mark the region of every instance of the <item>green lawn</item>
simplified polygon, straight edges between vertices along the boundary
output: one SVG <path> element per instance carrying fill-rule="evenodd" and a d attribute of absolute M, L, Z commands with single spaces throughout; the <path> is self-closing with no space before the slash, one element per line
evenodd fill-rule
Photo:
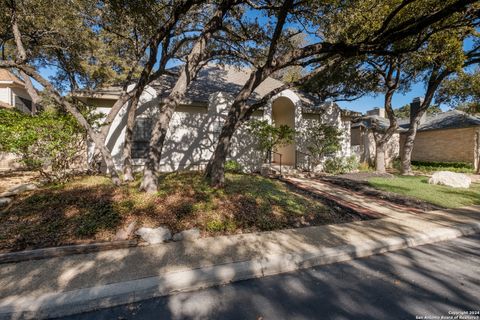
<path fill-rule="evenodd" d="M 352 221 L 352 217 L 332 209 L 318 200 L 296 192 L 280 181 L 262 177 L 258 175 L 226 174 L 226 185 L 224 189 L 211 188 L 199 172 L 181 172 L 161 175 L 159 183 L 159 193 L 152 195 L 138 192 L 139 180 L 115 188 L 107 177 L 91 176 L 80 177 L 66 184 L 47 186 L 20 196 L 8 207 L 0 212 L 0 250 L 19 250 L 29 248 L 54 246 L 87 241 L 107 241 L 113 238 L 116 231 L 136 219 L 138 227 L 143 226 L 149 227 L 166 226 L 174 232 L 196 227 L 205 235 L 227 234 L 278 229 Z"/>
<path fill-rule="evenodd" d="M 398 176 L 392 179 L 384 178 L 373 178 L 368 181 L 374 187 L 378 189 L 395 193 L 429 202 L 436 205 L 448 208 L 452 208 L 473 205 L 480 205 L 480 184 L 472 184 L 469 189 L 459 189 L 436 185 L 432 185 L 428 184 L 428 177 L 418 176 Z"/>

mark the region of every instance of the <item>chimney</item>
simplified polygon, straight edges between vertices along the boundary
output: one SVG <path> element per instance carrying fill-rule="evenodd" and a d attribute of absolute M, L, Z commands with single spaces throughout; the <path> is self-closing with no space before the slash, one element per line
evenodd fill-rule
<path fill-rule="evenodd" d="M 367 111 L 367 115 L 374 115 L 378 116 L 382 118 L 385 118 L 385 109 L 383 108 L 374 108 L 374 109 Z"/>
<path fill-rule="evenodd" d="M 419 111 L 422 104 L 424 100 L 422 97 L 417 97 L 413 99 L 413 100 L 410 104 L 410 122 L 411 124 L 415 116 Z M 424 113 L 420 119 L 419 124 L 419 125 L 423 124 L 426 120 L 427 114 L 425 111 Z"/>

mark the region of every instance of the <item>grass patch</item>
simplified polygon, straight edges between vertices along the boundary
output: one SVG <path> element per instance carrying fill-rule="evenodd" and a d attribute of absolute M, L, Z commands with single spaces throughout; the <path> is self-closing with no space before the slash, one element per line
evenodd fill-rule
<path fill-rule="evenodd" d="M 395 193 L 423 200 L 442 207 L 449 208 L 453 208 L 472 205 L 480 205 L 480 184 L 472 184 L 469 189 L 458 189 L 445 186 L 435 185 L 428 184 L 428 178 L 421 176 L 398 176 L 392 179 L 380 178 L 373 178 L 368 181 L 374 187 L 378 189 Z"/>
<path fill-rule="evenodd" d="M 257 175 L 251 175 L 230 173 L 226 174 L 226 185 L 224 189 L 212 189 L 198 172 L 179 172 L 162 175 L 159 180 L 159 193 L 152 195 L 138 192 L 139 180 L 117 187 L 113 186 L 108 178 L 100 176 L 92 176 L 80 177 L 66 184 L 51 185 L 20 196 L 6 209 L 0 212 L 0 249 L 4 251 L 53 246 L 76 243 L 111 240 L 119 229 L 136 220 L 139 226 L 153 227 L 164 226 L 175 232 L 195 227 L 200 229 L 204 235 L 212 235 L 271 230 L 294 227 L 347 222 L 351 220 L 350 216 L 334 211 L 318 200 L 296 192 L 280 181 L 268 179 Z"/>
<path fill-rule="evenodd" d="M 448 171 L 460 173 L 474 173 L 475 171 L 473 164 L 469 163 L 459 162 L 434 162 L 416 161 L 412 161 L 412 170 L 419 173 L 426 174 L 430 174 L 437 171 Z M 401 170 L 401 163 L 399 159 L 394 162 L 394 167 L 399 173 Z"/>

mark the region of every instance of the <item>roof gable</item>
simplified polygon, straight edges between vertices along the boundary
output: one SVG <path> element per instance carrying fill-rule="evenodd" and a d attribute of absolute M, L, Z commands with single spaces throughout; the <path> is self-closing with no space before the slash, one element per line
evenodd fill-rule
<path fill-rule="evenodd" d="M 17 85 L 24 87 L 25 85 L 24 81 L 19 78 L 7 69 L 0 68 L 0 83 L 14 84 Z"/>

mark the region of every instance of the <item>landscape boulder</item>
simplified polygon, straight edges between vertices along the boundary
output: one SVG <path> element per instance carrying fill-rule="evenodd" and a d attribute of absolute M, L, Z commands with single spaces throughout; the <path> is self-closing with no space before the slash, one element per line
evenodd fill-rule
<path fill-rule="evenodd" d="M 155 244 L 162 243 L 168 241 L 172 239 L 172 235 L 169 229 L 162 227 L 154 228 L 142 227 L 137 230 L 135 234 L 140 236 L 142 239 L 150 244 Z"/>
<path fill-rule="evenodd" d="M 448 171 L 439 171 L 433 173 L 432 177 L 428 181 L 429 184 L 439 185 L 443 185 L 455 188 L 469 188 L 471 183 L 471 179 L 466 175 L 461 173 L 457 173 Z"/>
<path fill-rule="evenodd" d="M 127 240 L 133 233 L 137 224 L 136 221 L 132 221 L 127 227 L 121 229 L 117 232 L 115 236 L 115 240 Z"/>
<path fill-rule="evenodd" d="M 191 229 L 185 230 L 184 231 L 174 234 L 173 239 L 175 241 L 181 241 L 183 240 L 188 241 L 192 241 L 196 239 L 200 238 L 200 230 L 196 228 Z"/>

